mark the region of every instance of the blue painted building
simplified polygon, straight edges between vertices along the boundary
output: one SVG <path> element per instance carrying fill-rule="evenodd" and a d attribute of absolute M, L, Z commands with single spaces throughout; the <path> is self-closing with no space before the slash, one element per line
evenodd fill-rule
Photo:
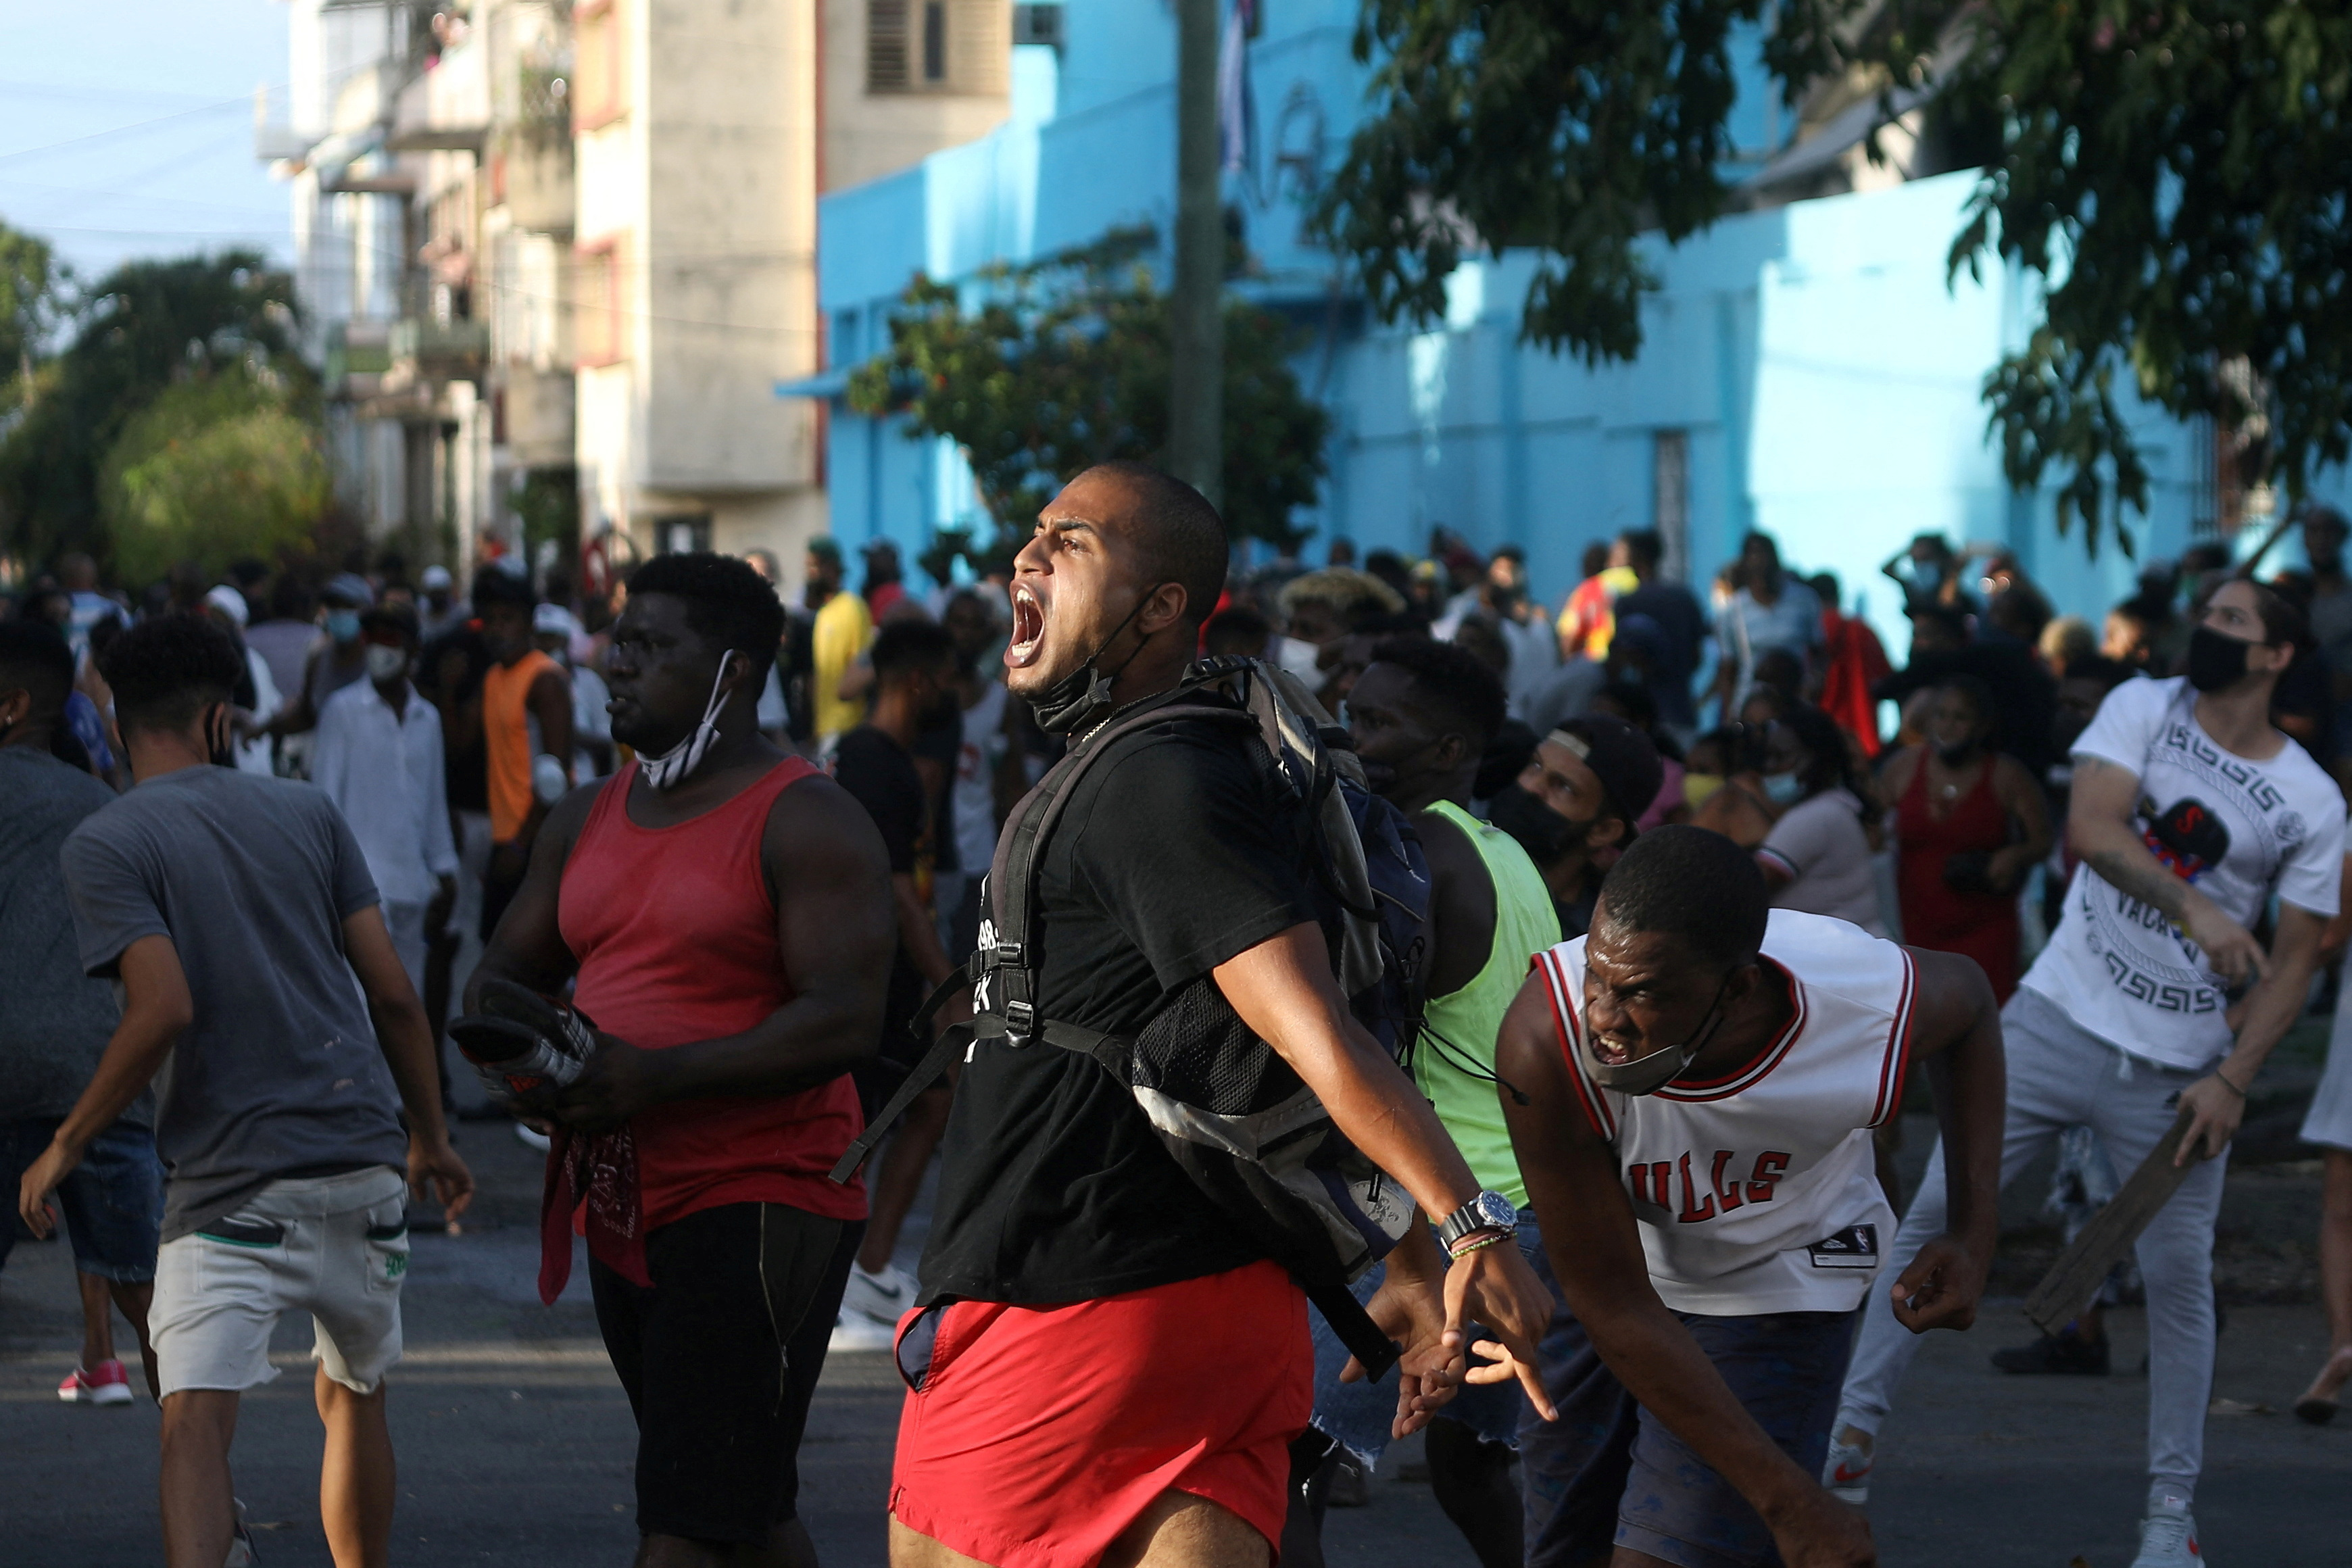
<path fill-rule="evenodd" d="M 1962 173 L 1750 210 L 1652 258 L 1665 286 L 1647 308 L 1639 361 L 1598 370 L 1519 344 L 1516 328 L 1531 263 L 1517 256 L 1465 265 L 1453 279 L 1444 322 L 1423 331 L 1372 322 L 1332 256 L 1300 242 L 1301 195 L 1339 160 L 1362 106 L 1365 74 L 1349 53 L 1356 10 L 1350 0 L 1275 0 L 1249 52 L 1256 131 L 1250 168 L 1226 179 L 1256 266 L 1239 288 L 1295 317 L 1314 334 L 1297 369 L 1335 418 L 1328 481 L 1308 521 L 1326 538 L 1423 553 L 1432 525 L 1449 526 L 1480 547 L 1523 543 L 1536 589 L 1556 605 L 1575 579 L 1581 547 L 1630 526 L 1660 526 L 1680 574 L 1698 581 L 1729 558 L 1746 529 L 1770 531 L 1794 566 L 1836 572 L 1898 658 L 1908 641 L 1896 592 L 1876 567 L 1920 530 L 2011 545 L 2063 610 L 2093 616 L 2128 593 L 2133 564 L 2111 547 L 2095 563 L 2055 530 L 2052 498 L 2011 493 L 1986 430 L 1982 377 L 2035 323 L 2032 283 L 2013 271 L 1947 280 L 1945 258 L 1975 179 Z M 1175 29 L 1171 7 L 1126 0 L 1068 0 L 1062 47 L 1016 47 L 1013 119 L 988 137 L 821 203 L 819 285 L 835 371 L 779 392 L 831 396 L 829 479 L 833 531 L 846 542 L 887 535 L 911 557 L 941 524 L 988 526 L 953 447 L 851 413 L 839 395 L 846 371 L 887 344 L 888 311 L 911 274 L 964 278 L 989 262 L 1042 257 L 1137 221 L 1173 226 Z M 2179 553 L 2203 508 L 2191 432 L 2153 413 L 2140 426 L 2153 482 L 2150 515 L 2132 523 L 2141 558 Z M 1759 71 L 1734 124 L 1754 166 L 1784 151 Z"/>

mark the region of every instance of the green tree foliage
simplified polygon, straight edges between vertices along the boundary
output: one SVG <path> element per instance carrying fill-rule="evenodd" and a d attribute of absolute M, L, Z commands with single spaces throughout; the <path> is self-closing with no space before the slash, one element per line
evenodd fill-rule
<path fill-rule="evenodd" d="M 47 244 L 0 223 L 0 418 L 17 407 L 32 394 L 36 360 L 54 322 L 59 288 L 66 275 L 55 265 Z"/>
<path fill-rule="evenodd" d="M 2127 388 L 2176 416 L 2205 415 L 2252 438 L 2242 479 L 2300 493 L 2316 467 L 2344 462 L 2352 447 L 2352 280 L 2346 169 L 2352 168 L 2352 10 L 2301 0 L 1366 0 L 1356 49 L 1373 68 L 1370 110 L 1317 210 L 1318 229 L 1360 267 L 1372 307 L 1386 319 L 1437 320 L 1446 277 L 1467 254 L 1520 247 L 1538 257 L 1521 321 L 1526 339 L 1597 363 L 1638 353 L 1642 298 L 1658 285 L 1635 246 L 1648 233 L 1675 243 L 1725 213 L 1732 27 L 1765 22 L 1767 70 L 1789 98 L 1832 73 L 1883 90 L 1931 89 L 1928 114 L 1984 179 L 1948 259 L 1954 272 L 1996 260 L 2021 264 L 2046 287 L 2044 324 L 1986 380 L 1985 395 L 2011 483 L 2026 489 L 2061 474 L 2059 526 L 2078 519 L 2093 552 L 2126 502 L 2145 511 L 2148 473 L 2131 435 Z"/>
<path fill-rule="evenodd" d="M 270 270 L 256 253 L 234 251 L 216 256 L 127 263 L 80 295 L 71 314 L 72 336 L 62 352 L 36 374 L 34 398 L 0 439 L 0 543 L 37 562 L 75 548 L 110 559 L 100 490 L 100 467 L 131 419 L 174 384 L 244 364 L 265 370 L 285 388 L 286 409 L 307 424 L 315 415 L 315 382 L 294 351 L 293 289 L 289 276 Z"/>
<path fill-rule="evenodd" d="M 1097 245 L 1026 265 L 990 268 L 967 289 L 918 276 L 892 317 L 890 351 L 852 374 L 851 405 L 867 416 L 904 415 L 911 436 L 950 437 L 965 453 L 1000 537 L 1021 533 L 1060 485 L 1091 464 L 1108 459 L 1157 460 L 1167 440 L 1171 349 L 1169 304 L 1140 260 L 1156 241 L 1149 228 L 1117 231 Z M 1300 337 L 1281 317 L 1231 299 L 1225 306 L 1224 515 L 1234 534 L 1296 547 L 1293 510 L 1314 500 L 1326 468 L 1327 412 L 1306 396 L 1287 363 Z"/>
<path fill-rule="evenodd" d="M 1488 249 L 1530 248 L 1538 260 L 1522 308 L 1526 340 L 1596 363 L 1633 358 L 1641 344 L 1640 304 L 1660 283 L 1636 247 L 1645 232 L 1675 243 L 1719 217 L 1734 195 L 1719 173 L 1734 149 L 1727 124 L 1737 86 L 1730 49 L 1734 26 L 1776 16 L 1765 54 L 1769 70 L 1793 91 L 1838 59 L 1831 28 L 1854 6 L 1840 0 L 1366 0 L 1354 44 L 1358 58 L 1373 66 L 1370 109 L 1314 216 L 1317 230 L 1357 263 L 1372 307 L 1383 318 L 1433 321 L 1444 315 L 1445 279 L 1466 255 Z"/>
<path fill-rule="evenodd" d="M 240 366 L 172 384 L 130 421 L 100 466 L 100 493 L 119 575 L 131 584 L 158 580 L 182 561 L 194 561 L 209 577 L 240 556 L 268 559 L 304 546 L 331 497 L 331 485 L 317 427 L 289 409 L 284 393 Z"/>
<path fill-rule="evenodd" d="M 2045 279 L 2044 323 L 1988 378 L 1986 392 L 2011 484 L 2029 489 L 2054 466 L 2063 474 L 2059 523 L 2080 518 L 2086 544 L 2095 552 L 2105 515 L 2127 550 L 2121 505 L 2147 510 L 2147 474 L 2118 383 L 2177 416 L 2205 415 L 2252 436 L 2241 478 L 2300 494 L 2316 467 L 2343 463 L 2352 449 L 2352 224 L 2345 173 L 2352 167 L 2352 10 L 2280 0 L 2175 0 L 2168 5 L 1991 0 L 1959 14 L 1964 63 L 1940 85 L 1944 96 L 2000 114 L 2004 135 L 1950 256 L 1954 271 L 2000 256 Z M 1942 6 L 1924 6 L 1906 36 L 1891 36 L 1888 63 L 1896 76 L 1920 79 Z"/>

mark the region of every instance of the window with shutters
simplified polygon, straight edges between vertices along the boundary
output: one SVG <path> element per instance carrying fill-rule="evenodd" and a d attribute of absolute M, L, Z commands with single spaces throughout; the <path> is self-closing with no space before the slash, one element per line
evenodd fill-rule
<path fill-rule="evenodd" d="M 1012 8 L 1004 0 L 867 0 L 866 86 L 870 93 L 1000 94 L 1006 91 Z"/>

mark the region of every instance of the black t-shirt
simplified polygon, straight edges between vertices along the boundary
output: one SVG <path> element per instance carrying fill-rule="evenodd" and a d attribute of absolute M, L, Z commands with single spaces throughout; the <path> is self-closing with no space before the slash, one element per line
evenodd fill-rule
<path fill-rule="evenodd" d="M 480 635 L 462 622 L 425 642 L 415 663 L 415 685 L 444 716 L 462 710 L 469 703 L 478 703 L 484 677 L 491 662 Z M 463 744 L 445 744 L 445 785 L 448 804 L 457 810 L 488 812 L 487 750 L 479 722 L 474 722 Z M 444 686 L 445 665 L 452 680 Z"/>
<path fill-rule="evenodd" d="M 1297 847 L 1232 730 L 1176 721 L 1120 740 L 1084 774 L 1042 854 L 1036 922 L 1039 1016 L 1112 1034 L 1139 1031 L 1171 992 L 1283 931 L 1314 918 Z M 963 1070 L 946 1134 L 934 1223 L 920 1270 L 924 1302 L 952 1297 L 1034 1305 L 1085 1300 L 1223 1272 L 1260 1257 L 1218 1214 L 1160 1144 L 1130 1092 L 1091 1058 L 1041 1042 L 1019 1047 L 983 1040 Z"/>
<path fill-rule="evenodd" d="M 913 747 L 913 756 L 934 763 L 940 783 L 931 804 L 931 838 L 934 869 L 942 872 L 961 871 L 953 827 L 952 797 L 963 737 L 961 710 L 918 733 Z M 976 869 L 984 874 L 985 866 Z"/>
<path fill-rule="evenodd" d="M 882 835 L 893 875 L 920 876 L 920 865 L 929 847 L 928 816 L 922 785 L 911 755 L 894 738 L 868 723 L 844 732 L 837 744 L 834 764 L 834 779 L 866 808 Z M 901 942 L 895 949 L 884 1014 L 885 1055 L 902 1056 L 908 1025 L 924 999 L 927 988 Z"/>

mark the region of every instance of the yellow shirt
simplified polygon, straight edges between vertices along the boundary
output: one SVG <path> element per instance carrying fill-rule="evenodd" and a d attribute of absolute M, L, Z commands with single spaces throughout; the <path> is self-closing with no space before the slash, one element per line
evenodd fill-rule
<path fill-rule="evenodd" d="M 817 612 L 812 630 L 814 731 L 820 741 L 856 726 L 865 719 L 864 702 L 841 699 L 837 693 L 842 678 L 866 647 L 874 628 L 863 596 L 845 590 L 835 593 Z"/>

